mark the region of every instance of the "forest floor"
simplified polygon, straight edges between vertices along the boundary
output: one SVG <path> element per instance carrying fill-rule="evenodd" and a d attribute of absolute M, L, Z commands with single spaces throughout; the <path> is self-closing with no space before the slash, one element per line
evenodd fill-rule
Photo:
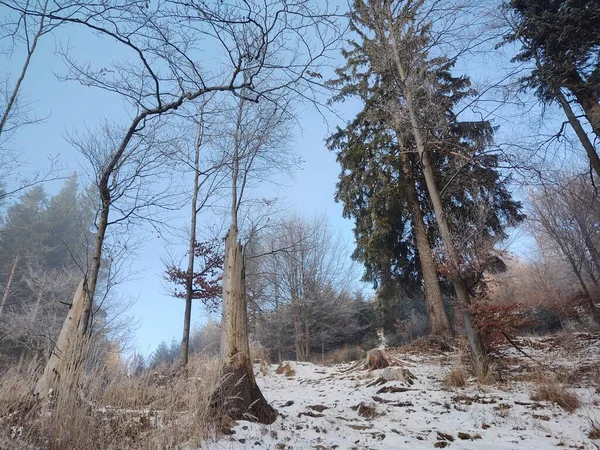
<path fill-rule="evenodd" d="M 377 383 L 384 370 L 364 371 L 359 363 L 324 366 L 308 363 L 291 362 L 277 373 L 277 365 L 257 367 L 257 380 L 265 396 L 281 414 L 276 422 L 268 426 L 242 421 L 234 423 L 230 433 L 201 447 L 213 449 L 426 449 L 439 448 L 474 449 L 547 449 L 555 448 L 598 449 L 600 444 L 600 333 L 563 333 L 555 336 L 520 338 L 515 342 L 525 354 L 510 346 L 504 346 L 497 352 L 502 356 L 494 366 L 494 378 L 486 380 L 462 379 L 461 373 L 466 365 L 464 349 L 445 352 L 417 345 L 387 351 L 417 378 Z M 451 387 L 462 382 L 466 382 L 464 387 Z"/>

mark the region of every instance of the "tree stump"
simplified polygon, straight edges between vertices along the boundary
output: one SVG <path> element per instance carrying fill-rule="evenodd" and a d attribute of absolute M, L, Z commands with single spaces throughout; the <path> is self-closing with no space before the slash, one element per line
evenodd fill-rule
<path fill-rule="evenodd" d="M 388 355 L 384 350 L 378 349 L 372 349 L 367 352 L 367 355 L 364 368 L 371 370 L 382 369 L 395 364 L 394 363 L 393 358 Z"/>

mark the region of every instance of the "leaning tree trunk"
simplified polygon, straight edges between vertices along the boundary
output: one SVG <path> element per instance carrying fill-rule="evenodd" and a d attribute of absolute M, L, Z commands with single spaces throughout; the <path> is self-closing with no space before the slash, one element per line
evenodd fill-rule
<path fill-rule="evenodd" d="M 95 239 L 93 255 L 89 272 L 80 283 L 60 332 L 59 337 L 45 366 L 44 371 L 36 386 L 35 391 L 42 400 L 47 396 L 51 389 L 55 391 L 59 386 L 65 394 L 74 394 L 73 390 L 78 384 L 81 371 L 86 359 L 91 335 L 92 307 L 101 264 L 102 249 L 107 228 L 110 200 L 110 196 L 107 186 L 108 176 L 103 174 L 104 183 L 101 192 L 102 206 L 98 220 L 98 228 Z"/>
<path fill-rule="evenodd" d="M 267 424 L 274 423 L 278 413 L 271 407 L 262 394 L 256 382 L 250 357 L 247 321 L 245 275 L 242 247 L 237 239 L 238 233 L 236 226 L 231 226 L 226 238 L 223 283 L 222 327 L 221 342 L 221 363 L 219 383 L 211 398 L 211 408 L 217 413 L 222 413 L 231 419 L 238 420 L 242 419 Z"/>
<path fill-rule="evenodd" d="M 595 148 L 576 115 L 572 109 L 568 101 L 560 90 L 561 89 L 555 89 L 555 95 L 562 107 L 572 128 L 575 132 L 585 150 L 590 162 L 591 166 L 598 176 L 600 176 L 600 158 L 597 153 Z"/>
<path fill-rule="evenodd" d="M 429 322 L 432 335 L 439 336 L 451 336 L 453 332 L 444 304 L 435 263 L 431 251 L 423 217 L 420 207 L 411 165 L 407 154 L 404 151 L 401 156 L 403 165 L 403 171 L 406 178 L 407 194 L 407 199 L 411 215 L 414 234 L 423 276 L 425 297 Z"/>
<path fill-rule="evenodd" d="M 393 55 L 400 79 L 403 84 L 407 110 L 418 153 L 422 163 L 426 186 L 434 211 L 441 237 L 445 247 L 452 271 L 452 282 L 460 308 L 464 326 L 470 346 L 471 358 L 476 375 L 482 375 L 488 372 L 487 353 L 481 336 L 474 327 L 469 309 L 471 301 L 465 281 L 461 277 L 459 270 L 460 264 L 460 259 L 451 234 L 444 210 L 441 198 L 434 175 L 433 168 L 430 163 L 425 141 L 413 101 L 413 93 L 407 82 L 407 72 L 400 58 L 394 30 L 390 34 Z M 388 11 L 389 22 L 393 24 L 391 6 L 388 3 Z"/>
<path fill-rule="evenodd" d="M 71 305 L 53 349 L 44 369 L 42 376 L 38 380 L 34 392 L 42 400 L 46 399 L 58 386 L 65 368 L 66 360 L 70 358 L 77 343 L 78 330 L 83 316 L 85 292 L 83 279 L 79 284 L 72 301 Z"/>
<path fill-rule="evenodd" d="M 578 72 L 575 69 L 567 79 L 565 84 L 568 89 L 572 92 L 583 111 L 597 137 L 600 138 L 600 101 L 591 87 L 582 80 Z"/>

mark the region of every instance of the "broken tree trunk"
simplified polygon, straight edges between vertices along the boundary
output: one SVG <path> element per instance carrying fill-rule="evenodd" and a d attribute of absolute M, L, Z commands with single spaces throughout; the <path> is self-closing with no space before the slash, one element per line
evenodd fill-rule
<path fill-rule="evenodd" d="M 267 424 L 273 423 L 277 416 L 277 411 L 271 407 L 262 394 L 256 382 L 250 357 L 247 322 L 245 276 L 242 247 L 237 238 L 238 234 L 236 226 L 231 226 L 226 239 L 223 281 L 223 304 L 222 308 L 221 363 L 219 383 L 211 397 L 211 408 L 218 414 L 222 414 L 234 420 L 242 419 Z"/>
<path fill-rule="evenodd" d="M 364 368 L 371 370 L 382 369 L 395 364 L 393 360 L 384 350 L 380 349 L 372 349 L 367 352 L 367 355 Z"/>
<path fill-rule="evenodd" d="M 76 339 L 79 333 L 77 331 L 81 321 L 83 314 L 85 294 L 84 291 L 84 280 L 82 280 L 77 289 L 55 345 L 51 352 L 50 357 L 45 367 L 42 375 L 37 382 L 34 392 L 41 400 L 45 399 L 49 394 L 55 390 L 66 367 L 66 358 L 75 345 L 77 347 Z"/>

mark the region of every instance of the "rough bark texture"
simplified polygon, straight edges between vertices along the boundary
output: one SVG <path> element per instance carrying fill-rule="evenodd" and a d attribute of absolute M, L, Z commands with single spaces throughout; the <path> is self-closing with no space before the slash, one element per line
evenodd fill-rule
<path fill-rule="evenodd" d="M 38 380 L 34 392 L 40 399 L 45 399 L 49 394 L 51 389 L 56 390 L 62 374 L 64 373 L 67 354 L 78 334 L 77 332 L 83 315 L 84 303 L 84 281 L 82 280 L 79 284 L 72 301 L 72 304 L 66 317 L 55 345 L 42 375 Z"/>
<path fill-rule="evenodd" d="M 433 168 L 429 160 L 429 155 L 416 110 L 413 101 L 413 93 L 407 83 L 407 72 L 401 60 L 394 32 L 389 35 L 398 74 L 404 86 L 404 93 L 409 119 L 418 152 L 421 159 L 427 190 L 434 209 L 436 220 L 452 271 L 452 283 L 455 290 L 459 306 L 463 319 L 464 327 L 470 344 L 471 358 L 477 376 L 487 373 L 488 369 L 485 346 L 480 335 L 473 326 L 469 309 L 471 302 L 467 287 L 458 270 L 460 266 L 460 258 L 453 241 L 434 174 Z M 393 24 L 393 16 L 390 5 L 388 3 L 388 13 L 389 23 Z"/>
<path fill-rule="evenodd" d="M 237 228 L 232 226 L 227 236 L 226 241 L 223 281 L 223 302 L 221 343 L 222 359 L 219 384 L 211 397 L 211 407 L 218 414 L 223 414 L 234 420 L 244 419 L 270 425 L 277 418 L 277 411 L 270 406 L 262 394 L 255 380 L 252 364 L 250 357 L 247 327 L 247 320 L 245 276 L 242 247 L 237 240 Z"/>
<path fill-rule="evenodd" d="M 407 194 L 407 198 L 411 214 L 413 230 L 414 234 L 423 276 L 424 284 L 425 298 L 430 326 L 430 334 L 438 336 L 448 336 L 454 334 L 445 309 L 438 278 L 436 266 L 431 251 L 421 209 L 420 210 L 419 201 L 409 160 L 407 154 L 402 152 L 403 171 L 406 178 Z"/>

